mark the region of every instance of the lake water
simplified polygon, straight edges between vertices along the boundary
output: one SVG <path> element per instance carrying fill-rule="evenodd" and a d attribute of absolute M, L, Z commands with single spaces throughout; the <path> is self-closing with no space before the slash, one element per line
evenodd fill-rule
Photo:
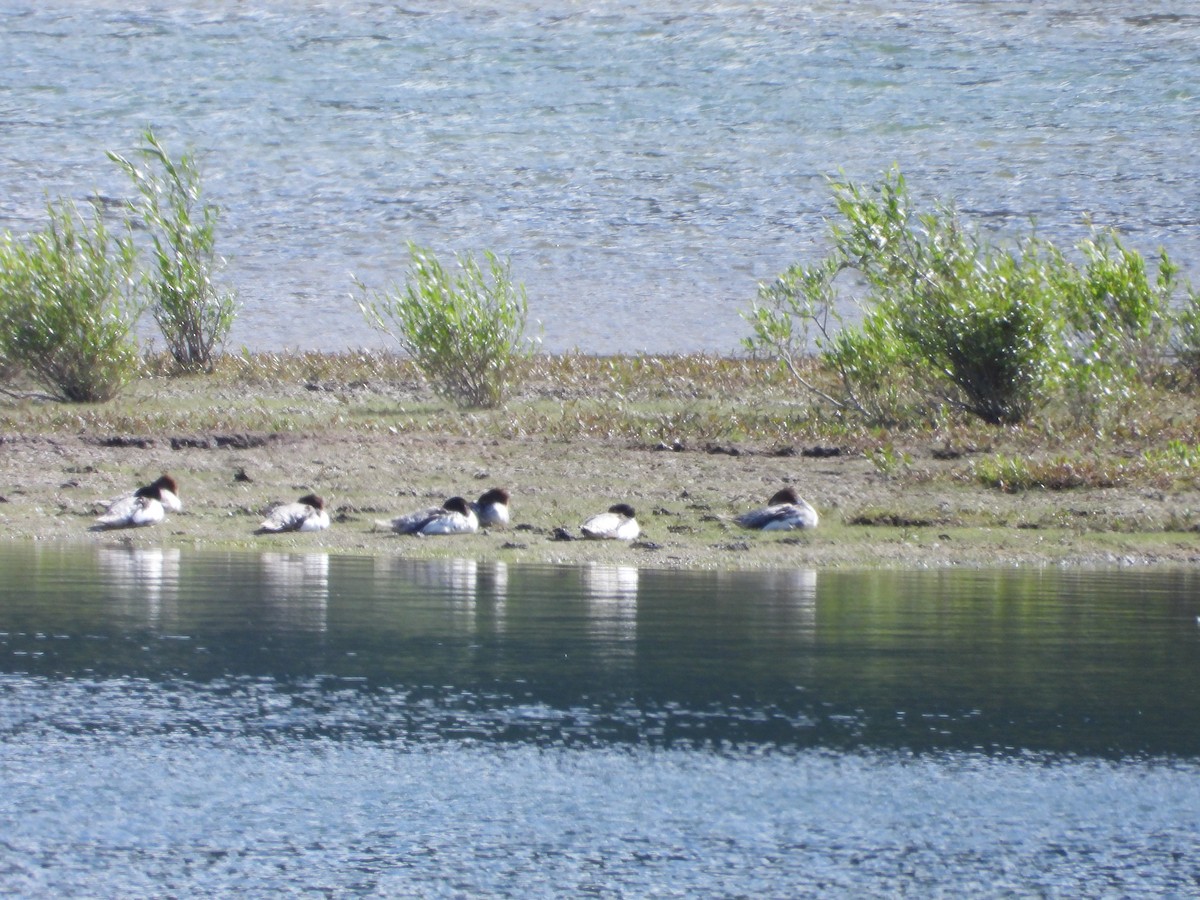
<path fill-rule="evenodd" d="M 0 892 L 17 896 L 600 896 L 604 897 L 1193 896 L 1200 888 L 1200 576 L 1190 571 L 674 572 L 607 566 L 572 568 L 298 554 L 230 554 L 150 548 L 0 545 Z"/>
<path fill-rule="evenodd" d="M 1194 279 L 1200 272 L 1200 18 L 1191 0 L 1020 0 L 739 2 L 511 0 L 391 4 L 353 0 L 217 0 L 200 4 L 171 0 L 0 0 L 0 226 L 21 233 L 41 227 L 45 197 L 129 196 L 129 189 L 103 152 L 133 149 L 143 128 L 153 126 L 174 152 L 193 145 L 202 157 L 207 194 L 226 210 L 220 243 L 245 306 L 232 336 L 234 348 L 343 350 L 380 344 L 351 301 L 351 273 L 377 288 L 404 276 L 408 240 L 449 252 L 490 249 L 511 257 L 550 350 L 622 352 L 732 351 L 748 330 L 741 318 L 761 281 L 824 252 L 830 175 L 871 182 L 898 163 L 916 196 L 950 199 L 986 228 L 1039 232 L 1068 248 L 1087 234 L 1086 220 L 1118 228 L 1148 256 L 1164 246 Z"/>

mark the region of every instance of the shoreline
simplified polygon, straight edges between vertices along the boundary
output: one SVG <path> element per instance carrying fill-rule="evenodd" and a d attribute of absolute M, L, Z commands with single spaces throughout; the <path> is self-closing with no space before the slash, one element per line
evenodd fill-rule
<path fill-rule="evenodd" d="M 247 551 L 318 552 L 553 564 L 601 564 L 720 570 L 779 568 L 886 568 L 1200 565 L 1200 535 L 1193 531 L 1108 531 L 1053 523 L 1054 495 L 1007 495 L 979 488 L 928 491 L 875 476 L 867 459 L 791 457 L 746 450 L 736 454 L 699 450 L 656 450 L 582 441 L 564 444 L 522 439 L 476 444 L 471 441 L 339 433 L 314 436 L 246 434 L 191 435 L 181 439 L 47 435 L 4 438 L 0 518 L 7 542 L 44 542 Z M 473 497 L 494 485 L 512 490 L 512 527 L 471 535 L 419 538 L 376 530 L 373 522 L 439 502 L 451 491 Z M 88 531 L 104 501 L 165 471 L 179 479 L 184 508 L 156 527 L 98 532 Z M 787 481 L 795 484 L 821 513 L 821 525 L 812 532 L 761 533 L 738 528 L 731 519 Z M 293 499 L 310 490 L 322 491 L 334 523 L 328 532 L 252 535 L 268 504 Z M 553 530 L 562 526 L 577 535 L 581 520 L 611 500 L 629 500 L 637 509 L 643 535 L 635 542 L 553 540 Z M 1066 516 L 1082 521 L 1119 506 L 1164 514 L 1169 498 L 1109 489 L 1074 492 Z M 907 521 L 887 512 L 871 514 L 907 502 L 915 513 Z M 389 472 L 423 472 L 421 476 L 389 483 Z M 636 492 L 623 482 L 627 475 L 639 479 Z"/>
<path fill-rule="evenodd" d="M 521 391 L 503 409 L 462 412 L 435 398 L 406 359 L 382 354 L 309 354 L 224 357 L 215 374 L 174 378 L 148 373 L 107 404 L 70 406 L 8 392 L 0 400 L 0 522 L 5 540 L 353 554 L 702 569 L 1200 565 L 1200 478 L 1191 468 L 1109 477 L 1168 439 L 1194 444 L 1195 431 L 1164 429 L 1160 421 L 1190 419 L 1190 396 L 1162 411 L 1148 403 L 1141 444 L 1059 431 L 1051 447 L 1042 432 L 958 424 L 950 431 L 900 435 L 857 429 L 823 419 L 769 363 L 718 357 L 538 357 Z M 512 528 L 473 535 L 416 539 L 373 530 L 374 522 L 498 486 L 512 492 Z M 184 511 L 151 528 L 96 533 L 88 530 L 105 502 L 165 473 L 178 479 Z M 1097 470 L 1092 484 L 1006 492 L 979 480 L 976 465 L 996 456 Z M 812 532 L 760 533 L 738 528 L 731 520 L 789 483 L 820 512 L 821 525 Z M 265 507 L 312 492 L 324 497 L 334 525 L 327 532 L 254 536 Z M 643 534 L 635 543 L 550 539 L 560 526 L 576 534 L 584 518 L 620 501 L 636 507 Z"/>

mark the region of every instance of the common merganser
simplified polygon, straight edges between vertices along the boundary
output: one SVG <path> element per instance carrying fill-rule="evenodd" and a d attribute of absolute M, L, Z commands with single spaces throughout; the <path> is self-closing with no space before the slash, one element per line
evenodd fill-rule
<path fill-rule="evenodd" d="M 635 517 L 635 509 L 625 502 L 611 506 L 606 512 L 592 516 L 581 525 L 581 532 L 585 538 L 594 539 L 634 540 L 640 535 L 640 527 Z"/>
<path fill-rule="evenodd" d="M 295 502 L 276 505 L 268 513 L 254 534 L 290 532 L 310 532 L 324 530 L 330 528 L 330 517 L 324 508 L 325 503 L 322 497 L 314 494 L 307 494 Z"/>
<path fill-rule="evenodd" d="M 164 473 L 150 485 L 159 488 L 160 500 L 165 509 L 172 512 L 182 512 L 182 505 L 178 493 L 178 487 L 176 481 L 171 475 Z"/>
<path fill-rule="evenodd" d="M 158 498 L 165 511 L 174 512 L 182 512 L 182 505 L 178 495 L 178 486 L 174 478 L 169 473 L 164 473 L 154 481 L 133 491 L 127 493 L 107 502 L 106 517 L 119 510 L 119 505 L 129 508 L 134 504 L 134 501 L 141 493 L 155 487 L 158 491 Z"/>
<path fill-rule="evenodd" d="M 167 506 L 163 495 L 169 493 L 176 505 L 170 508 L 179 509 L 178 495 L 159 485 L 160 479 L 112 502 L 105 513 L 97 518 L 92 530 L 103 530 L 156 525 L 164 520 Z"/>
<path fill-rule="evenodd" d="M 787 487 L 779 491 L 770 498 L 766 507 L 753 510 L 736 517 L 735 521 L 742 527 L 767 531 L 784 530 L 812 529 L 817 527 L 819 520 L 816 510 L 808 503 L 799 497 L 793 488 Z"/>
<path fill-rule="evenodd" d="M 441 507 L 433 507 L 385 521 L 376 521 L 377 527 L 387 528 L 399 534 L 424 535 L 440 535 L 474 533 L 478 530 L 479 520 L 471 505 L 464 498 L 456 496 L 449 498 Z"/>
<path fill-rule="evenodd" d="M 510 493 L 504 488 L 493 488 L 481 494 L 471 506 L 477 518 L 480 527 L 507 527 L 510 522 L 510 514 L 509 509 Z"/>

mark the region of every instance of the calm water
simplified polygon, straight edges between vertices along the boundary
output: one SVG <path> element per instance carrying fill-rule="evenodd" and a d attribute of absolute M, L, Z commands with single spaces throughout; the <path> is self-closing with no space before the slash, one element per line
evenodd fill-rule
<path fill-rule="evenodd" d="M 235 347 L 336 349 L 377 344 L 350 299 L 352 273 L 378 287 L 404 274 L 406 240 L 448 251 L 489 248 L 511 257 L 551 351 L 575 347 L 591 352 L 732 350 L 747 330 L 740 317 L 761 281 L 823 252 L 830 175 L 872 182 L 896 162 L 917 195 L 954 199 L 975 221 L 1004 231 L 1030 225 L 1068 247 L 1086 234 L 1085 220 L 1117 227 L 1147 255 L 1163 244 L 1194 278 L 1200 274 L 1200 16 L 1191 0 L 1019 0 L 740 2 L 513 0 L 405 3 L 242 0 L 133 2 L 0 0 L 0 227 L 22 232 L 41 225 L 45 197 L 127 196 L 128 188 L 103 152 L 131 148 L 149 124 L 175 149 L 195 145 L 203 158 L 208 194 L 226 208 L 223 248 L 246 306 L 232 336 Z"/>
<path fill-rule="evenodd" d="M 1195 572 L 685 573 L 614 567 L 561 568 L 296 554 L 233 555 L 150 550 L 2 546 L 0 566 L 0 892 L 29 896 L 267 896 L 286 892 L 333 896 L 1134 896 L 1193 896 L 1200 888 L 1200 579 Z"/>

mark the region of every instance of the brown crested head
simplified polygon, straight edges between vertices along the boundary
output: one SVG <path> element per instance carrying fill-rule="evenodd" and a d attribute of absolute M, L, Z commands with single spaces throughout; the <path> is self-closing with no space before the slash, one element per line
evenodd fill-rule
<path fill-rule="evenodd" d="M 608 511 L 614 513 L 630 518 L 635 518 L 635 510 L 629 503 L 619 503 L 612 506 L 611 505 Z"/>
<path fill-rule="evenodd" d="M 179 491 L 175 480 L 169 473 L 163 473 L 159 478 L 152 482 L 150 486 L 167 490 L 174 494 L 178 495 Z"/>
<path fill-rule="evenodd" d="M 465 499 L 459 496 L 455 496 L 446 500 L 443 504 L 443 509 L 453 512 L 457 512 L 463 515 L 468 515 L 470 511 L 469 505 Z"/>
<path fill-rule="evenodd" d="M 780 490 L 773 495 L 768 502 L 768 506 L 774 506 L 788 504 L 795 504 L 799 502 L 799 498 L 794 488 L 789 486 Z"/>
<path fill-rule="evenodd" d="M 311 493 L 300 497 L 298 502 L 309 506 L 320 511 L 324 508 L 325 502 L 321 496 Z"/>
<path fill-rule="evenodd" d="M 480 506 L 497 503 L 504 504 L 508 504 L 510 500 L 510 495 L 509 491 L 503 488 L 492 488 L 479 496 L 477 503 Z"/>

